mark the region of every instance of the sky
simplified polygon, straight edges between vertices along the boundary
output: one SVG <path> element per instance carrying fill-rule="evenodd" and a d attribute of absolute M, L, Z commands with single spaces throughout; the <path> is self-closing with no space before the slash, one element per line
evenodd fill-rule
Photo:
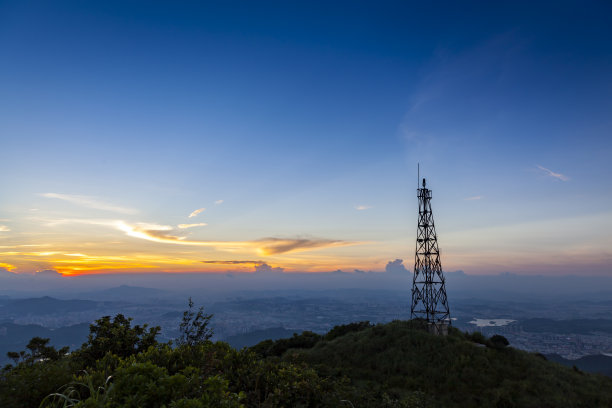
<path fill-rule="evenodd" d="M 401 258 L 409 271 L 413 265 L 417 220 L 417 162 L 433 193 L 432 204 L 444 269 L 472 274 L 612 275 L 612 45 L 611 4 L 602 1 L 512 2 L 262 2 L 0 1 L 0 269 L 25 275 L 52 269 L 66 275 L 105 273 L 254 272 L 263 268 L 278 272 L 384 271 L 389 262 Z"/>

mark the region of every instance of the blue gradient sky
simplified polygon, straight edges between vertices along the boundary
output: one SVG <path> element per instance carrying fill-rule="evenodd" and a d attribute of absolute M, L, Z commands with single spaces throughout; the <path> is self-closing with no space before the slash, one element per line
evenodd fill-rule
<path fill-rule="evenodd" d="M 23 274 L 50 268 L 66 273 L 107 272 L 252 270 L 261 261 L 287 271 L 382 270 L 390 259 L 401 258 L 412 264 L 416 223 L 416 162 L 429 180 L 445 269 L 477 273 L 612 274 L 612 134 L 612 7 L 606 2 L 564 2 L 536 5 L 524 2 L 438 2 L 429 6 L 415 2 L 225 2 L 218 4 L 195 2 L 0 2 L 0 267 Z M 252 261 L 244 264 L 205 263 L 200 261 Z M 180 224 L 208 224 L 179 229 Z M 207 208 L 189 219 L 194 209 Z"/>

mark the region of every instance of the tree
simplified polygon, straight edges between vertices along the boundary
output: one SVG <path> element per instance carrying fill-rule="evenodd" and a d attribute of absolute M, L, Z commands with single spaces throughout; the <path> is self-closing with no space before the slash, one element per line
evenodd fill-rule
<path fill-rule="evenodd" d="M 67 354 L 69 350 L 69 347 L 64 347 L 58 350 L 48 345 L 50 338 L 33 337 L 26 346 L 27 351 L 24 350 L 19 352 L 8 352 L 7 356 L 15 362 L 16 364 L 22 361 L 28 364 L 31 364 L 38 361 L 50 360 L 54 361 L 59 359 Z"/>
<path fill-rule="evenodd" d="M 111 316 L 105 316 L 97 320 L 90 327 L 90 332 L 87 342 L 83 344 L 80 353 L 84 358 L 88 364 L 100 359 L 110 352 L 120 357 L 127 357 L 146 350 L 150 347 L 157 344 L 156 337 L 159 333 L 161 329 L 158 325 L 147 330 L 148 324 L 131 326 L 132 318 L 127 318 L 121 314 L 117 314 L 111 322 Z"/>
<path fill-rule="evenodd" d="M 509 342 L 504 336 L 496 334 L 489 339 L 490 343 L 493 348 L 500 349 L 507 347 L 509 344 Z"/>
<path fill-rule="evenodd" d="M 196 315 L 193 309 L 194 304 L 192 298 L 189 296 L 188 309 L 184 311 L 182 321 L 179 327 L 180 336 L 176 341 L 179 346 L 186 345 L 191 346 L 204 343 L 210 341 L 214 333 L 213 329 L 208 327 L 213 315 L 204 313 L 204 306 L 200 307 Z"/>

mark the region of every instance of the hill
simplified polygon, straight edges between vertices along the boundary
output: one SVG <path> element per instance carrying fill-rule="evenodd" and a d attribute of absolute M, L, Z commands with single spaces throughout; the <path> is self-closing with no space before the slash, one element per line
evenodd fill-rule
<path fill-rule="evenodd" d="M 574 366 L 581 370 L 593 373 L 600 373 L 612 378 L 612 357 L 602 354 L 585 356 L 575 360 L 566 359 L 556 354 L 546 355 L 546 357 L 550 360 L 561 364 L 565 366 L 572 367 Z"/>
<path fill-rule="evenodd" d="M 36 337 L 50 338 L 50 345 L 60 348 L 66 346 L 75 349 L 81 346 L 84 341 L 86 341 L 89 330 L 89 323 L 83 323 L 54 329 L 50 329 L 42 326 L 33 324 L 27 325 L 21 325 L 10 322 L 0 323 L 0 365 L 7 364 L 9 360 L 6 354 L 10 351 L 14 351 L 23 350 L 26 346 L 31 338 Z"/>
<path fill-rule="evenodd" d="M 86 299 L 101 300 L 123 301 L 127 302 L 144 301 L 149 301 L 171 296 L 173 296 L 171 292 L 165 290 L 152 288 L 134 286 L 124 285 L 120 285 L 120 286 L 99 290 L 82 293 L 78 296 Z"/>
<path fill-rule="evenodd" d="M 120 314 L 113 318 L 103 317 L 90 326 L 88 339 L 80 348 L 70 353 L 49 347 L 47 339 L 33 338 L 20 353 L 11 353 L 15 363 L 0 370 L 0 400 L 5 408 L 32 406 L 49 407 L 65 406 L 148 407 L 238 408 L 243 407 L 369 407 L 402 408 L 475 407 L 571 407 L 612 407 L 612 379 L 554 363 L 542 356 L 513 349 L 502 336 L 484 337 L 481 333 L 466 334 L 452 327 L 446 337 L 430 335 L 421 321 L 400 321 L 376 325 L 360 322 L 335 327 L 325 335 L 308 332 L 277 340 L 266 340 L 249 349 L 236 350 L 224 342 L 208 341 L 207 322 L 191 318 L 181 324 L 183 340 L 174 344 L 157 342 L 159 327 L 132 326 L 131 320 Z"/>
<path fill-rule="evenodd" d="M 6 302 L 5 305 L 0 307 L 0 316 L 22 316 L 32 314 L 42 315 L 73 312 L 76 311 L 82 311 L 95 309 L 99 303 L 88 300 L 63 300 L 57 299 L 47 296 L 43 297 L 13 300 Z"/>
<path fill-rule="evenodd" d="M 388 324 L 354 326 L 354 330 L 348 330 L 336 336 L 333 331 L 324 336 L 308 333 L 288 339 L 262 343 L 252 349 L 261 355 L 273 358 L 279 354 L 285 361 L 305 363 L 315 368 L 320 376 L 336 378 L 347 377 L 359 393 L 353 397 L 361 406 L 375 406 L 385 398 L 404 406 L 467 407 L 612 407 L 612 380 L 603 376 L 585 373 L 549 361 L 543 356 L 514 349 L 492 339 L 485 339 L 481 334 L 468 335 L 452 328 L 447 337 L 435 336 L 411 326 L 411 322 L 396 321 Z"/>
<path fill-rule="evenodd" d="M 253 331 L 242 334 L 228 336 L 223 340 L 236 349 L 240 349 L 243 347 L 248 347 L 253 346 L 265 340 L 275 340 L 290 336 L 297 332 L 294 330 L 289 330 L 282 327 L 275 328 L 271 328 Z"/>

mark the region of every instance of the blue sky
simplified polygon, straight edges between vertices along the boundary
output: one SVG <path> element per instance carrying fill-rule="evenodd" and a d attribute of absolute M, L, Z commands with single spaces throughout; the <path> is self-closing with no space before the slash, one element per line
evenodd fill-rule
<path fill-rule="evenodd" d="M 611 6 L 604 2 L 564 2 L 535 5 L 525 2 L 441 2 L 431 5 L 409 2 L 208 2 L 58 2 L 0 2 L 0 138 L 1 142 L 0 263 L 13 272 L 29 273 L 49 268 L 68 273 L 124 271 L 226 271 L 228 264 L 201 264 L 201 260 L 264 261 L 287 271 L 382 270 L 390 259 L 401 258 L 412 264 L 416 221 L 416 162 L 429 180 L 445 269 L 479 273 L 611 274 L 612 257 L 611 141 L 612 81 Z M 268 250 L 280 240 L 294 249 L 282 252 Z M 192 219 L 187 215 L 199 208 L 207 208 Z"/>

